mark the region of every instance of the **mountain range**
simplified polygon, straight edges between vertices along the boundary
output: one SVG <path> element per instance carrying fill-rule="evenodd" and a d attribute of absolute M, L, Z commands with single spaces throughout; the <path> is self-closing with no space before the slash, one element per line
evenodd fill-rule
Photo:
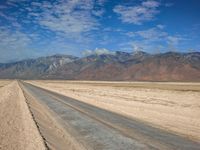
<path fill-rule="evenodd" d="M 139 51 L 134 53 L 130 53 L 117 51 L 117 52 L 110 54 L 94 54 L 84 57 L 78 57 L 67 55 L 55 55 L 46 57 L 42 57 L 35 59 L 29 59 L 11 63 L 0 63 L 0 78 L 5 79 L 57 79 L 80 80 L 89 80 L 128 81 L 200 81 L 200 52 L 185 53 L 171 52 L 164 53 L 160 54 L 150 54 L 145 52 Z"/>

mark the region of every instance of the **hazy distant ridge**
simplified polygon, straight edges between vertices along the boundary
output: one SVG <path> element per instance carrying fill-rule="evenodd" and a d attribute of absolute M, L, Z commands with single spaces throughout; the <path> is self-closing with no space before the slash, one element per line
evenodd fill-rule
<path fill-rule="evenodd" d="M 181 53 L 169 52 L 161 54 L 154 54 L 154 55 L 143 52 L 129 53 L 119 51 L 112 54 L 95 54 L 80 58 L 74 56 L 64 55 L 56 55 L 34 59 L 30 59 L 16 62 L 14 63 L 0 64 L 0 78 L 5 78 L 34 79 L 61 79 L 94 80 L 129 80 L 152 81 L 200 81 L 200 52 L 186 53 Z"/>

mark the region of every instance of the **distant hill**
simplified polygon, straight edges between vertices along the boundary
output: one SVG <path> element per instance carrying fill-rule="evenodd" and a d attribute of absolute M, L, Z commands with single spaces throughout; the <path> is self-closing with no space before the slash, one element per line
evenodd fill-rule
<path fill-rule="evenodd" d="M 42 57 L 35 59 L 30 59 L 17 62 L 4 64 L 0 64 L 0 78 L 7 78 L 11 79 L 15 78 L 22 79 L 38 79 L 42 78 L 43 75 L 50 73 L 55 70 L 56 70 L 56 68 L 60 67 L 77 59 L 79 58 L 77 57 L 65 55 L 54 55 L 52 56 Z"/>
<path fill-rule="evenodd" d="M 56 55 L 34 59 L 25 60 L 13 63 L 0 64 L 0 78 L 7 78 L 14 79 L 12 78 L 25 79 L 60 79 L 83 80 L 111 80 L 144 81 L 200 81 L 200 52 L 186 53 L 181 53 L 169 52 L 161 54 L 156 54 L 154 55 L 143 52 L 129 53 L 117 51 L 115 54 L 110 54 L 92 55 L 85 57 L 80 58 L 72 56 L 64 55 Z"/>

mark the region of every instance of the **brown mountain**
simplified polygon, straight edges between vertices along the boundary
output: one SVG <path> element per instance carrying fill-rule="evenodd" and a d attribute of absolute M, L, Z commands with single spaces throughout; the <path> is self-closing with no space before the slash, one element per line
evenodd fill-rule
<path fill-rule="evenodd" d="M 60 55 L 56 55 L 48 57 L 44 57 L 36 59 L 26 60 L 14 63 L 6 64 L 0 64 L 0 78 L 11 78 L 34 79 L 60 79 L 93 80 L 127 80 L 150 81 L 200 81 L 200 52 L 188 53 L 180 53 L 170 52 L 161 54 L 153 55 L 143 52 L 131 53 L 121 52 L 117 52 L 114 54 L 90 55 L 90 56 L 79 58 L 71 56 Z"/>
<path fill-rule="evenodd" d="M 35 59 L 30 59 L 12 63 L 4 64 L 0 64 L 0 78 L 16 79 L 40 79 L 45 74 L 47 74 L 53 71 L 57 68 L 73 61 L 79 58 L 76 57 L 67 55 L 52 55 L 54 56 L 42 57 Z"/>

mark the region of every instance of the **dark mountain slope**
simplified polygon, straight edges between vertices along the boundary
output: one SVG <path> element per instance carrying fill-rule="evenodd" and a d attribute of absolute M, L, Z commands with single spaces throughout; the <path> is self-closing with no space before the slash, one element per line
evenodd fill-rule
<path fill-rule="evenodd" d="M 199 69 L 200 63 L 200 53 L 189 54 L 173 53 L 166 53 L 164 54 L 156 55 L 149 57 L 142 62 L 135 65 L 129 66 L 126 72 L 124 72 L 123 77 L 127 76 L 126 80 L 130 80 L 133 79 L 137 80 L 158 81 L 200 81 L 200 67 Z"/>
<path fill-rule="evenodd" d="M 47 74 L 59 67 L 64 65 L 77 59 L 77 57 L 65 55 L 52 55 L 54 56 L 42 57 L 41 57 L 37 59 L 30 59 L 17 62 L 13 63 L 5 64 L 1 64 L 0 67 L 0 77 L 3 78 L 17 78 L 30 79 L 34 79 L 43 78 L 41 77 L 45 74 Z"/>
<path fill-rule="evenodd" d="M 121 52 L 119 51 L 114 54 L 91 55 L 86 57 L 81 58 L 73 57 L 74 56 L 57 55 L 35 59 L 26 60 L 14 63 L 8 64 L 0 64 L 0 78 L 12 78 L 35 79 L 65 79 L 88 80 L 128 80 L 151 81 L 200 81 L 200 52 L 188 53 L 180 53 L 170 52 L 161 54 L 153 55 L 143 52 L 131 53 Z"/>

